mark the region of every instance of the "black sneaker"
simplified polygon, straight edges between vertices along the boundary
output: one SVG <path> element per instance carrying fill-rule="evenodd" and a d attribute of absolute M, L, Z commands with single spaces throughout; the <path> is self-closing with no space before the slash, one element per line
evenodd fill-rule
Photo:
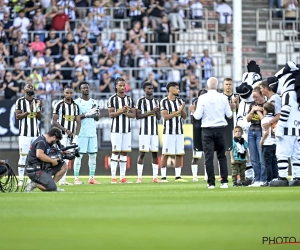
<path fill-rule="evenodd" d="M 238 186 L 237 182 L 233 182 L 233 187 L 238 187 Z"/>

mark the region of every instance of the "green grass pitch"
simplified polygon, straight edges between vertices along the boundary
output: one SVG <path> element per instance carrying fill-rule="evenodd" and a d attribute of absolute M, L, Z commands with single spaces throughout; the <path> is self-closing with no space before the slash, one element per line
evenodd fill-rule
<path fill-rule="evenodd" d="M 65 193 L 44 193 L 37 191 L 30 193 L 18 193 L 0 194 L 2 216 L 1 217 L 0 250 L 29 250 L 38 249 L 45 250 L 74 249 L 146 249 L 153 250 L 167 249 L 196 250 L 237 249 L 299 249 L 299 245 L 270 245 L 262 244 L 262 237 L 276 237 L 281 236 L 296 237 L 300 242 L 300 194 L 300 187 L 274 188 L 253 188 L 245 187 L 233 188 L 230 183 L 229 189 L 220 189 L 218 184 L 214 190 L 206 190 L 206 184 L 202 179 L 197 183 L 193 183 L 190 178 L 188 183 L 174 183 L 170 176 L 169 183 L 151 183 L 151 178 L 144 178 L 144 184 L 110 184 L 110 178 L 100 178 L 102 185 L 63 186 Z M 135 177 L 127 178 L 135 182 Z M 83 180 L 87 183 L 87 178 Z"/>

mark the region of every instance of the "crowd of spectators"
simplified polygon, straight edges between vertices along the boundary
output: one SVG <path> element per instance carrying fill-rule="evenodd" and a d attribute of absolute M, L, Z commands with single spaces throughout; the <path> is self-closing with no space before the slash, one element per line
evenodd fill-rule
<path fill-rule="evenodd" d="M 113 80 L 117 77 L 125 77 L 129 82 L 134 78 L 138 83 L 130 86 L 138 89 L 146 78 L 153 83 L 157 92 L 166 92 L 166 82 L 172 80 L 180 82 L 187 97 L 195 96 L 196 90 L 201 83 L 195 69 L 202 67 L 202 78 L 206 79 L 214 75 L 212 58 L 208 55 L 209 51 L 205 50 L 202 58 L 193 56 L 193 51 L 188 50 L 184 56 L 176 53 L 167 54 L 166 46 L 160 45 L 169 43 L 172 35 L 176 41 L 175 31 L 185 32 L 187 28 L 184 19 L 192 19 L 194 27 L 200 28 L 203 14 L 203 0 L 116 0 L 112 2 L 108 0 L 81 1 L 67 0 L 14 0 L 10 1 L 0 0 L 0 93 L 3 93 L 6 99 L 16 98 L 17 93 L 21 91 L 25 82 L 33 82 L 36 92 L 46 98 L 47 94 L 60 92 L 65 84 L 71 84 L 77 92 L 80 81 L 86 80 L 94 81 L 93 90 L 98 92 L 109 93 L 114 91 Z M 131 22 L 127 30 L 125 41 L 117 38 L 118 34 L 111 32 L 107 38 L 102 35 L 103 31 L 120 25 L 117 19 L 122 19 L 126 17 L 130 18 Z M 155 51 L 151 47 L 147 47 L 146 43 L 160 42 Z M 156 40 L 151 40 L 146 36 L 150 31 L 155 33 Z M 129 74 L 128 69 L 133 67 L 140 68 Z M 128 84 L 127 91 L 132 90 Z M 113 10 L 113 15 L 108 14 Z M 226 1 L 220 1 L 222 5 Z"/>

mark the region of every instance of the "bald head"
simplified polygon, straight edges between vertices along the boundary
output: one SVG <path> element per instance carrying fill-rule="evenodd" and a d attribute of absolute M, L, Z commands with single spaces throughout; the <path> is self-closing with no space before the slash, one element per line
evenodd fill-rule
<path fill-rule="evenodd" d="M 208 90 L 213 89 L 214 89 L 216 90 L 218 86 L 218 80 L 214 77 L 210 77 L 207 81 L 207 88 Z"/>

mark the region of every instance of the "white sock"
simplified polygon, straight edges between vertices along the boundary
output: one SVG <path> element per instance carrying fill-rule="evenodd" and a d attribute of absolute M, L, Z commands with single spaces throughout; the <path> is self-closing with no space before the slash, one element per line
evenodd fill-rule
<path fill-rule="evenodd" d="M 191 167 L 193 178 L 197 178 L 198 166 L 197 164 L 192 164 Z"/>
<path fill-rule="evenodd" d="M 177 167 L 176 169 L 175 167 L 175 177 L 178 178 L 176 177 L 181 177 L 181 167 Z"/>
<path fill-rule="evenodd" d="M 142 178 L 143 166 L 143 164 L 137 164 L 137 168 L 138 178 Z"/>
<path fill-rule="evenodd" d="M 152 163 L 153 173 L 153 179 L 158 177 L 158 164 L 156 164 Z"/>
<path fill-rule="evenodd" d="M 66 181 L 66 177 L 67 171 L 62 177 L 60 180 L 61 182 L 65 182 Z"/>
<path fill-rule="evenodd" d="M 120 179 L 121 179 L 125 178 L 126 170 L 126 166 L 127 162 L 121 161 L 119 162 L 120 170 Z"/>
<path fill-rule="evenodd" d="M 111 175 L 114 180 L 116 177 L 117 168 L 118 162 L 116 161 L 111 161 L 110 163 L 111 167 L 110 165 L 111 169 Z"/>
<path fill-rule="evenodd" d="M 161 170 L 161 176 L 162 178 L 166 178 L 167 167 L 166 169 L 166 167 L 162 167 Z"/>
<path fill-rule="evenodd" d="M 24 177 L 25 167 L 24 166 L 22 167 L 18 167 L 19 180 L 22 180 L 23 182 Z"/>

